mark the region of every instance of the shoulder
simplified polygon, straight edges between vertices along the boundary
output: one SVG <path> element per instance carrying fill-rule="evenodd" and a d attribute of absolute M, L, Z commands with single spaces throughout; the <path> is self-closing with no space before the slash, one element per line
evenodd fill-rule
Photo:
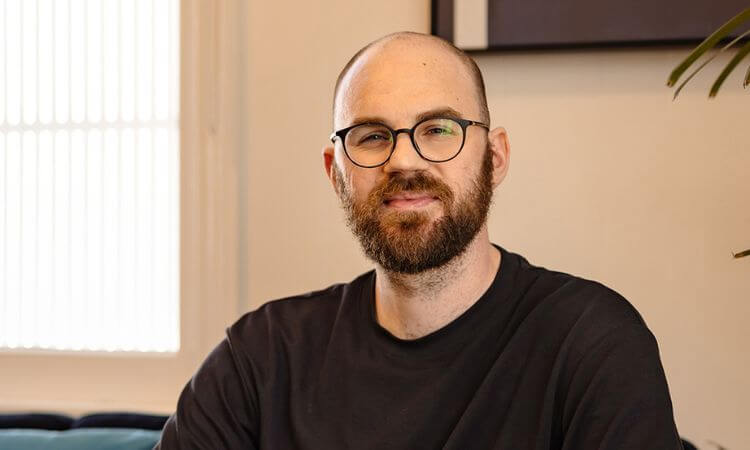
<path fill-rule="evenodd" d="M 245 314 L 227 329 L 227 340 L 243 353 L 262 354 L 277 350 L 280 345 L 286 347 L 302 343 L 306 346 L 312 346 L 325 340 L 330 333 L 336 320 L 340 319 L 342 309 L 348 299 L 360 298 L 360 293 L 373 273 L 368 271 L 348 283 L 338 283 L 323 289 L 270 301 L 255 310 Z"/>
<path fill-rule="evenodd" d="M 343 296 L 342 293 L 347 285 L 342 283 L 337 283 L 322 289 L 302 294 L 271 300 L 262 305 L 256 310 L 246 313 L 230 328 L 234 331 L 241 331 L 249 326 L 257 326 L 263 324 L 270 327 L 274 322 L 283 323 L 318 316 L 326 316 L 337 308 Z"/>
<path fill-rule="evenodd" d="M 657 340 L 634 305 L 618 292 L 600 282 L 573 275 L 536 266 L 521 258 L 514 291 L 518 297 L 515 304 L 517 329 L 521 335 L 531 336 L 531 353 L 537 352 L 544 357 L 553 361 L 554 369 L 560 378 L 560 386 L 579 386 L 582 393 L 594 377 L 603 377 L 606 383 L 621 379 L 624 374 L 637 386 L 662 383 L 663 376 Z"/>
<path fill-rule="evenodd" d="M 537 319 L 540 324 L 556 332 L 558 338 L 573 342 L 580 348 L 585 348 L 595 345 L 597 341 L 626 329 L 646 335 L 651 335 L 644 320 L 633 304 L 618 292 L 600 282 L 534 265 L 519 255 L 520 261 L 517 279 L 519 286 L 519 309 L 528 311 L 528 318 Z"/>

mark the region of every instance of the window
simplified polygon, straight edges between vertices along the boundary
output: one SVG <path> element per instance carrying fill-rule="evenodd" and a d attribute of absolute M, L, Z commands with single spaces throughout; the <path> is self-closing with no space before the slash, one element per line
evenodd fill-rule
<path fill-rule="evenodd" d="M 112 351 L 178 351 L 179 345 L 179 155 L 178 151 L 179 7 L 177 0 L 0 0 L 0 243 L 0 348 Z"/>

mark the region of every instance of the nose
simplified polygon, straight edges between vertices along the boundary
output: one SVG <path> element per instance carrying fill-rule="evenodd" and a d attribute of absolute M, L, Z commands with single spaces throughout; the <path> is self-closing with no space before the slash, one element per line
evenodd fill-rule
<path fill-rule="evenodd" d="M 429 167 L 429 162 L 425 160 L 420 156 L 411 139 L 408 129 L 395 130 L 394 136 L 395 146 L 389 159 L 383 167 L 385 172 L 403 172 L 425 170 Z M 401 139 L 398 138 L 403 135 Z"/>

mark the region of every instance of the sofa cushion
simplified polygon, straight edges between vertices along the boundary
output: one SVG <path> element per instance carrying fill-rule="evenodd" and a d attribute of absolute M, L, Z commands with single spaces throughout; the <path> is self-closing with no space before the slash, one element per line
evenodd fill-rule
<path fill-rule="evenodd" d="M 103 428 L 81 428 L 62 431 L 38 430 L 26 429 L 8 429 L 0 430 L 0 450 L 22 449 L 27 450 L 118 450 L 151 450 L 158 441 L 160 436 L 160 431 L 119 428 L 115 429 Z"/>
<path fill-rule="evenodd" d="M 0 414 L 0 429 L 17 428 L 29 428 L 47 430 L 66 430 L 70 428 L 74 421 L 73 417 L 57 414 L 53 414 L 36 413 L 32 414 Z"/>
<path fill-rule="evenodd" d="M 156 415 L 133 413 L 126 413 L 120 412 L 118 413 L 102 413 L 86 415 L 74 421 L 70 428 L 135 428 L 151 430 L 161 430 L 169 416 L 164 415 Z"/>

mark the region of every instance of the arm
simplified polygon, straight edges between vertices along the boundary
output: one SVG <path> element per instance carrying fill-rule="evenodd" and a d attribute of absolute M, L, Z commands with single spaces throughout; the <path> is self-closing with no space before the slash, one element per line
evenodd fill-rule
<path fill-rule="evenodd" d="M 563 407 L 564 450 L 613 449 L 632 450 L 648 449 L 669 450 L 683 449 L 674 422 L 671 400 L 656 341 L 644 324 L 628 324 L 613 329 L 586 351 L 572 372 Z"/>
<path fill-rule="evenodd" d="M 229 338 L 222 341 L 210 354 L 183 390 L 178 401 L 176 412 L 169 418 L 163 429 L 160 442 L 156 445 L 155 450 L 187 449 L 256 449 L 258 440 L 258 408 L 250 372 L 241 370 Z"/>

